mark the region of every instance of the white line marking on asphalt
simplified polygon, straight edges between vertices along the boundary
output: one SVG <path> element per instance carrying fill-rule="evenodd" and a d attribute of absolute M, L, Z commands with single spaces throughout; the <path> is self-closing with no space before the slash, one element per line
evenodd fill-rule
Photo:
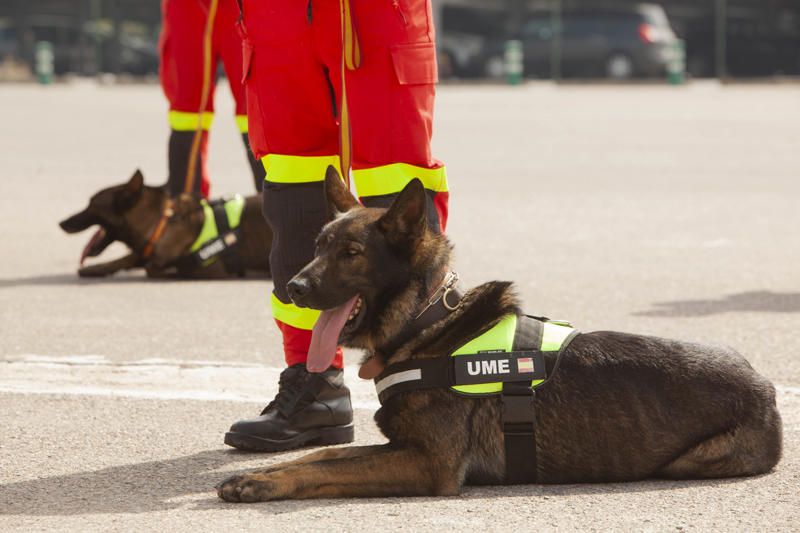
<path fill-rule="evenodd" d="M 61 357 L 34 355 L 22 355 L 0 359 L 0 392 L 35 394 L 85 395 L 161 400 L 188 400 L 245 402 L 264 403 L 275 396 L 279 375 L 285 367 L 271 367 L 253 363 L 167 360 L 163 359 L 145 359 L 127 362 L 113 362 L 103 356 L 95 355 Z M 357 367 L 350 366 L 345 369 L 345 382 L 350 389 L 354 408 L 375 410 L 379 407 L 373 382 L 357 379 Z"/>
<path fill-rule="evenodd" d="M 285 368 L 240 362 L 188 361 L 161 359 L 143 359 L 134 361 L 114 362 L 101 355 L 65 356 L 19 355 L 0 359 L 0 392 L 27 394 L 81 395 L 160 400 L 186 400 L 264 403 L 276 394 L 279 375 Z M 358 379 L 356 365 L 345 368 L 345 382 L 350 389 L 354 409 L 376 410 L 379 406 L 373 382 Z M 800 396 L 800 386 L 775 385 L 780 396 Z"/>

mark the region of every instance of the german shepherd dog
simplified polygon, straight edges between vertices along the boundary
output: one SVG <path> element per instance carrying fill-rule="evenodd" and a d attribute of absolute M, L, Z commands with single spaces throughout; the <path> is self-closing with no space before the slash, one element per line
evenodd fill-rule
<path fill-rule="evenodd" d="M 145 267 L 148 277 L 176 276 L 181 278 L 212 279 L 231 277 L 220 260 L 208 266 L 181 265 L 175 268 L 175 261 L 188 252 L 191 245 L 200 233 L 205 217 L 199 198 L 185 193 L 173 201 L 172 212 L 161 235 L 152 242 L 152 252 L 145 258 L 142 253 L 160 220 L 168 197 L 165 187 L 145 186 L 142 172 L 137 170 L 127 183 L 104 189 L 92 196 L 86 209 L 60 222 L 60 227 L 67 233 L 77 233 L 96 225 L 100 228 L 83 250 L 78 274 L 83 277 L 100 277 L 112 275 L 118 271 Z M 246 198 L 240 224 L 241 232 L 239 251 L 245 270 L 265 274 L 269 273 L 268 255 L 272 240 L 272 233 L 261 213 L 261 201 L 257 195 Z M 115 240 L 124 243 L 131 250 L 127 256 L 108 262 L 83 266 L 86 257 L 97 257 Z"/>
<path fill-rule="evenodd" d="M 562 353 L 559 371 L 537 391 L 535 404 L 537 472 L 538 483 L 622 482 L 652 478 L 687 479 L 751 476 L 770 472 L 782 456 L 782 425 L 772 384 L 756 372 L 741 355 L 730 349 L 602 330 L 578 335 Z M 411 181 L 388 209 L 361 208 L 333 169 L 326 175 L 326 196 L 335 217 L 318 236 L 315 258 L 290 281 L 290 294 L 297 305 L 324 310 L 315 328 L 324 328 L 309 354 L 308 369 L 325 369 L 333 358 L 337 343 L 367 351 L 359 375 L 372 378 L 386 365 L 410 359 L 446 356 L 495 324 L 505 315 L 522 313 L 510 282 L 490 282 L 466 292 L 457 309 L 398 345 L 395 341 L 440 285 L 450 263 L 451 247 L 444 236 L 433 233 L 426 224 L 425 193 L 420 180 Z M 502 484 L 506 481 L 502 405 L 500 396 L 463 396 L 446 389 L 404 391 L 389 398 L 374 417 L 389 443 L 384 445 L 324 449 L 297 460 L 227 479 L 217 486 L 218 496 L 229 502 L 253 502 L 280 499 L 444 495 L 458 495 L 464 484 Z M 555 354 L 545 361 L 550 376 Z"/>

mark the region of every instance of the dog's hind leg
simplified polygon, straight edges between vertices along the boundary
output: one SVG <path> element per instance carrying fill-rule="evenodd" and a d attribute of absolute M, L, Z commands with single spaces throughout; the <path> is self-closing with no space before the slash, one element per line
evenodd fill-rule
<path fill-rule="evenodd" d="M 461 483 L 457 469 L 433 463 L 428 455 L 419 450 L 395 448 L 384 444 L 377 452 L 374 447 L 350 448 L 359 452 L 349 456 L 311 462 L 274 471 L 235 476 L 223 482 L 218 488 L 218 494 L 222 499 L 232 502 L 251 502 L 286 499 L 435 495 L 456 495 L 460 490 Z"/>
<path fill-rule="evenodd" d="M 656 473 L 660 477 L 675 479 L 722 478 L 756 475 L 769 472 L 780 461 L 782 444 L 782 430 L 780 417 L 776 409 L 772 409 L 760 423 L 743 424 L 732 430 L 718 434 L 694 446 L 662 468 Z"/>

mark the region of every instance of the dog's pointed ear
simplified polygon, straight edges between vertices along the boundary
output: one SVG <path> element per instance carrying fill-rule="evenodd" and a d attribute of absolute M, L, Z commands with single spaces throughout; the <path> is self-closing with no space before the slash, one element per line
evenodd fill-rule
<path fill-rule="evenodd" d="M 327 167 L 324 185 L 325 192 L 329 208 L 331 214 L 347 212 L 359 204 L 355 198 L 346 187 L 338 172 L 334 166 L 330 165 Z"/>
<path fill-rule="evenodd" d="M 423 184 L 419 179 L 415 178 L 406 185 L 379 221 L 379 226 L 391 241 L 398 243 L 407 243 L 412 244 L 423 236 L 427 223 L 426 202 L 427 196 Z"/>
<path fill-rule="evenodd" d="M 138 194 L 142 189 L 144 185 L 144 177 L 140 169 L 137 169 L 129 180 L 126 185 L 126 190 L 133 194 Z"/>

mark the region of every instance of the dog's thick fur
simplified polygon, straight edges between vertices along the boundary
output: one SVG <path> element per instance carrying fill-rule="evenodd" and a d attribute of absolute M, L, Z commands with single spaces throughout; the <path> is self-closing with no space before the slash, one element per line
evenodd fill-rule
<path fill-rule="evenodd" d="M 175 276 L 180 278 L 211 279 L 231 277 L 220 260 L 206 267 L 193 267 L 171 268 L 175 260 L 187 252 L 202 228 L 204 216 L 198 197 L 186 194 L 176 198 L 173 207 L 174 213 L 161 237 L 154 244 L 153 251 L 149 258 L 142 258 L 140 253 L 161 217 L 168 193 L 165 187 L 146 186 L 141 172 L 137 170 L 127 183 L 104 189 L 93 195 L 86 209 L 62 221 L 59 226 L 67 233 L 77 233 L 96 225 L 104 230 L 103 238 L 91 245 L 88 256 L 93 257 L 100 255 L 112 242 L 119 241 L 127 245 L 131 251 L 128 255 L 112 261 L 81 267 L 77 273 L 83 277 L 101 277 L 111 275 L 121 270 L 145 268 L 149 277 Z M 241 220 L 241 236 L 239 250 L 246 270 L 262 274 L 269 274 L 268 255 L 272 240 L 272 232 L 262 216 L 260 196 L 247 197 Z"/>
<path fill-rule="evenodd" d="M 679 479 L 747 476 L 768 473 L 781 459 L 782 429 L 772 384 L 754 371 L 744 358 L 733 350 L 612 331 L 579 334 L 564 352 L 560 367 L 553 379 L 538 390 L 535 403 L 538 482 L 545 483 L 609 482 L 661 478 Z M 362 348 L 381 364 L 446 355 L 498 322 L 507 313 L 521 313 L 510 283 L 489 282 L 466 293 L 458 310 L 423 331 L 390 354 L 382 351 L 420 309 L 427 296 L 437 287 L 449 262 L 450 247 L 446 239 L 429 231 L 425 222 L 424 189 L 418 181 L 411 182 L 388 210 L 360 208 L 342 185 L 334 170 L 325 181 L 330 204 L 339 214 L 321 231 L 315 258 L 299 275 L 311 288 L 296 304 L 329 309 L 360 293 L 365 309 L 357 329 L 339 337 L 345 345 Z M 505 464 L 500 397 L 469 397 L 442 390 L 418 390 L 392 396 L 374 417 L 389 441 L 386 445 L 325 449 L 289 463 L 227 479 L 217 487 L 220 498 L 234 503 L 293 498 L 456 495 L 464 484 L 501 484 L 504 480 Z"/>

